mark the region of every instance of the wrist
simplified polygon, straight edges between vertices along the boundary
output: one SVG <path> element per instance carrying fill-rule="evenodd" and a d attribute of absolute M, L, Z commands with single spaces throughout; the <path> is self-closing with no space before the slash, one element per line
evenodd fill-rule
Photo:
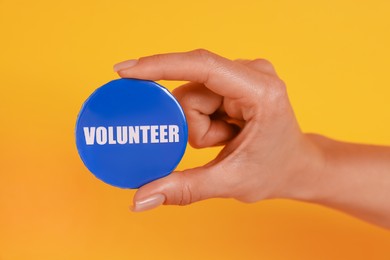
<path fill-rule="evenodd" d="M 326 170 L 328 164 L 328 158 L 323 145 L 331 140 L 323 136 L 315 134 L 303 134 L 300 142 L 298 151 L 293 153 L 292 164 L 291 170 L 284 186 L 281 190 L 278 196 L 280 198 L 290 199 L 311 202 L 319 201 L 321 197 L 326 196 L 326 185 L 328 184 Z"/>

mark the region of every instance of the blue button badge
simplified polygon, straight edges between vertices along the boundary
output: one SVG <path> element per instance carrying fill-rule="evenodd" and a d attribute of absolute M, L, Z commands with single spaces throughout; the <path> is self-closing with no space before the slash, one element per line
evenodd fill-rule
<path fill-rule="evenodd" d="M 86 167 L 99 179 L 111 185 L 123 188 L 137 188 L 156 179 L 166 176 L 174 170 L 180 161 L 185 151 L 188 137 L 187 124 L 183 111 L 179 104 L 169 91 L 155 82 L 135 79 L 118 79 L 110 82 L 97 89 L 84 103 L 78 117 L 76 125 L 76 143 L 79 154 Z"/>

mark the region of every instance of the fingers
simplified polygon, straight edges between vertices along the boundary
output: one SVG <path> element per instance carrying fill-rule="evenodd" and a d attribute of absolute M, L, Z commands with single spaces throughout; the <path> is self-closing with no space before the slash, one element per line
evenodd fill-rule
<path fill-rule="evenodd" d="M 188 122 L 189 142 L 193 147 L 198 148 L 208 147 L 222 144 L 233 138 L 237 133 L 237 127 L 225 121 L 224 118 L 219 118 L 215 116 L 217 111 L 221 108 L 223 101 L 223 97 L 214 93 L 201 84 L 195 83 L 188 83 L 174 90 L 173 93 L 183 108 Z"/>
<path fill-rule="evenodd" d="M 114 66 L 121 77 L 138 78 L 152 80 L 182 80 L 200 83 L 204 84 L 214 92 L 220 95 L 231 98 L 240 98 L 249 90 L 248 86 L 259 84 L 250 84 L 250 80 L 256 78 L 256 72 L 239 63 L 227 59 L 205 50 L 195 50 L 190 52 L 163 54 L 155 55 L 141 58 L 137 61 L 132 60 L 123 62 Z"/>
<path fill-rule="evenodd" d="M 140 58 L 139 60 L 130 60 L 116 65 L 115 69 L 121 77 L 135 78 L 153 80 L 182 80 L 191 82 L 175 90 L 174 94 L 184 109 L 188 121 L 189 141 L 193 147 L 206 147 L 228 142 L 224 149 L 213 162 L 198 168 L 173 173 L 165 177 L 142 186 L 135 194 L 133 211 L 143 211 L 163 204 L 184 205 L 208 198 L 221 197 L 232 197 L 241 198 L 246 191 L 246 186 L 242 184 L 242 175 L 236 173 L 242 158 L 248 158 L 248 153 L 243 153 L 251 144 L 250 151 L 255 153 L 259 148 L 252 142 L 259 133 L 257 126 L 261 125 L 263 131 L 275 117 L 285 113 L 286 101 L 284 84 L 276 77 L 276 73 L 271 63 L 265 60 L 259 59 L 251 61 L 232 61 L 204 50 L 196 50 L 191 52 L 163 54 Z M 240 135 L 237 135 L 237 128 L 229 124 L 230 120 L 245 123 Z"/>
<path fill-rule="evenodd" d="M 168 205 L 187 205 L 197 201 L 203 200 L 209 198 L 224 197 L 225 192 L 224 190 L 223 179 L 217 171 L 217 167 L 198 167 L 200 168 L 191 169 L 180 172 L 175 172 L 165 177 L 145 185 L 138 189 L 133 199 L 134 205 L 132 210 L 136 212 L 152 209 L 163 204 Z"/>

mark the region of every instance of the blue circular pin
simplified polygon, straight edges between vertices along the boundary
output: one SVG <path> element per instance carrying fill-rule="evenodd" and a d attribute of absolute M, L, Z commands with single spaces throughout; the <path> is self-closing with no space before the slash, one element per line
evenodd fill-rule
<path fill-rule="evenodd" d="M 166 176 L 174 170 L 180 161 L 186 149 L 188 134 L 186 119 L 182 109 L 177 101 L 169 91 L 155 82 L 135 79 L 118 79 L 110 82 L 97 89 L 84 103 L 78 117 L 75 132 L 77 149 L 82 160 L 88 169 L 99 179 L 111 185 L 123 188 L 137 188 L 156 179 Z"/>

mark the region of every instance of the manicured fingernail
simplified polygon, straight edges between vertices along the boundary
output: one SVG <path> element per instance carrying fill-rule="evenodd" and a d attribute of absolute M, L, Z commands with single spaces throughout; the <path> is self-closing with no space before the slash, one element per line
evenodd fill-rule
<path fill-rule="evenodd" d="M 149 210 L 157 207 L 163 204 L 165 200 L 166 199 L 164 195 L 160 194 L 156 194 L 141 200 L 135 202 L 134 206 L 132 207 L 132 211 L 135 212 L 139 212 Z"/>
<path fill-rule="evenodd" d="M 137 64 L 138 60 L 136 59 L 131 59 L 133 60 L 129 60 L 125 61 L 115 64 L 113 68 L 115 72 L 119 72 L 118 71 L 130 68 Z"/>

